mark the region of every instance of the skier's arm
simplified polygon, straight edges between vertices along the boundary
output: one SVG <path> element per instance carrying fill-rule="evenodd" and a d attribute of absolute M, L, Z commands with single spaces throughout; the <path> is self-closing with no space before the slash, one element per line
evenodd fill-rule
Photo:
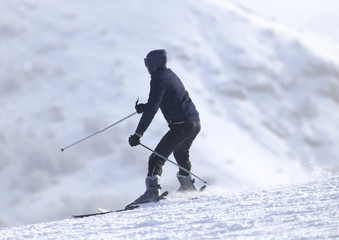
<path fill-rule="evenodd" d="M 136 134 L 141 137 L 143 134 L 147 129 L 152 121 L 160 106 L 163 97 L 165 92 L 165 87 L 163 81 L 160 79 L 152 79 L 151 82 L 149 97 L 143 113 L 136 130 Z"/>

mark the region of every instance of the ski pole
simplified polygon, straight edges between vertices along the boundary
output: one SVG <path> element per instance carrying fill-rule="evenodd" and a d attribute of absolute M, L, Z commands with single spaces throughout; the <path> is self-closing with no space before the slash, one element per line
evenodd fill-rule
<path fill-rule="evenodd" d="M 75 145 L 92 137 L 114 126 L 131 117 L 136 114 L 138 113 L 136 112 L 133 113 L 116 122 L 111 124 L 108 126 L 102 129 L 87 136 L 67 146 L 62 148 L 61 149 L 62 152 L 67 149 Z"/>
<path fill-rule="evenodd" d="M 166 161 L 168 161 L 173 164 L 177 166 L 184 171 L 190 174 L 200 180 L 204 183 L 208 185 L 210 185 L 209 183 L 202 179 L 185 168 L 179 165 L 173 161 L 167 158 L 161 154 L 155 151 L 141 143 L 140 144 L 140 145 L 152 152 L 156 155 L 160 157 Z"/>

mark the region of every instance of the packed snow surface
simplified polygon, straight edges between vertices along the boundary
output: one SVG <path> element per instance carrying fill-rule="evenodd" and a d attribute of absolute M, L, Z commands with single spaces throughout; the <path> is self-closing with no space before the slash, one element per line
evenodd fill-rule
<path fill-rule="evenodd" d="M 180 195 L 169 196 L 168 199 L 155 204 L 147 204 L 135 210 L 79 219 L 68 219 L 57 222 L 49 222 L 18 227 L 14 227 L 0 231 L 0 239 L 40 239 L 166 239 L 339 239 L 339 177 L 330 178 L 295 186 L 268 189 L 259 191 L 247 191 L 229 194 L 217 193 L 207 190 L 201 194 L 184 196 Z"/>
<path fill-rule="evenodd" d="M 1 0 L 0 5 L 0 104 L 1 108 L 0 129 L 0 218 L 1 236 L 42 237 L 55 236 L 84 237 L 100 230 L 102 234 L 131 237 L 134 233 L 142 239 L 151 230 L 158 238 L 163 231 L 167 237 L 188 236 L 190 227 L 196 229 L 196 234 L 212 231 L 218 236 L 260 236 L 261 231 L 270 238 L 280 237 L 284 229 L 286 234 L 317 237 L 319 233 L 329 237 L 338 236 L 333 225 L 338 217 L 335 205 L 339 167 L 339 44 L 333 40 L 324 39 L 319 35 L 302 32 L 275 21 L 271 21 L 228 1 L 210 0 L 123 0 L 71 0 L 24 0 Z M 117 210 L 136 198 L 143 192 L 149 151 L 141 147 L 130 148 L 126 140 L 133 133 L 141 115 L 134 116 L 101 134 L 61 152 L 60 149 L 133 113 L 135 100 L 139 97 L 141 102 L 147 101 L 149 86 L 149 76 L 142 60 L 149 51 L 165 47 L 169 57 L 168 65 L 182 80 L 200 113 L 202 130 L 191 149 L 192 171 L 211 184 L 211 189 L 195 200 L 170 196 L 167 201 L 155 206 L 151 205 L 129 213 L 119 213 L 92 219 L 72 220 L 9 228 L 13 226 L 66 219 L 72 214 L 91 212 L 97 207 Z M 153 149 L 168 128 L 159 111 L 141 142 Z M 178 188 L 177 167 L 167 162 L 162 177 L 162 188 L 173 193 Z M 328 174 L 328 179 L 318 182 L 314 179 Z M 278 190 L 263 190 L 279 186 Z"/>

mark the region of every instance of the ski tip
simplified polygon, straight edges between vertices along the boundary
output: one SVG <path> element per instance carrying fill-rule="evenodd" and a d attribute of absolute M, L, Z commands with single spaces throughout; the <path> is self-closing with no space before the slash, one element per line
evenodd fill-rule
<path fill-rule="evenodd" d="M 98 211 L 102 213 L 110 212 L 111 210 L 101 208 L 97 208 Z"/>
<path fill-rule="evenodd" d="M 166 199 L 166 196 L 170 193 L 167 191 L 163 192 L 154 202 L 159 202 L 161 200 Z"/>
<path fill-rule="evenodd" d="M 201 192 L 205 190 L 206 189 L 206 185 L 202 186 L 199 190 L 199 192 Z"/>
<path fill-rule="evenodd" d="M 161 195 L 165 197 L 166 196 L 170 193 L 167 191 L 165 191 L 165 192 L 161 194 Z"/>

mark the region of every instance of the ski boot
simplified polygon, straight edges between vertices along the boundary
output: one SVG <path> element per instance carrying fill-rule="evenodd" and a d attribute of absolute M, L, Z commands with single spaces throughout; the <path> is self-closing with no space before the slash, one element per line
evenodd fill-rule
<path fill-rule="evenodd" d="M 181 192 L 187 192 L 198 191 L 198 190 L 195 185 L 195 179 L 193 179 L 191 175 L 186 176 L 180 175 L 182 174 L 177 173 L 177 178 L 180 184 L 180 188 L 176 191 Z"/>
<path fill-rule="evenodd" d="M 131 205 L 136 205 L 144 203 L 153 202 L 157 201 L 160 195 L 160 188 L 161 190 L 160 181 L 160 176 L 156 175 L 154 176 L 147 176 L 145 182 L 146 186 L 146 190 L 144 194 L 143 194 L 132 203 Z"/>

